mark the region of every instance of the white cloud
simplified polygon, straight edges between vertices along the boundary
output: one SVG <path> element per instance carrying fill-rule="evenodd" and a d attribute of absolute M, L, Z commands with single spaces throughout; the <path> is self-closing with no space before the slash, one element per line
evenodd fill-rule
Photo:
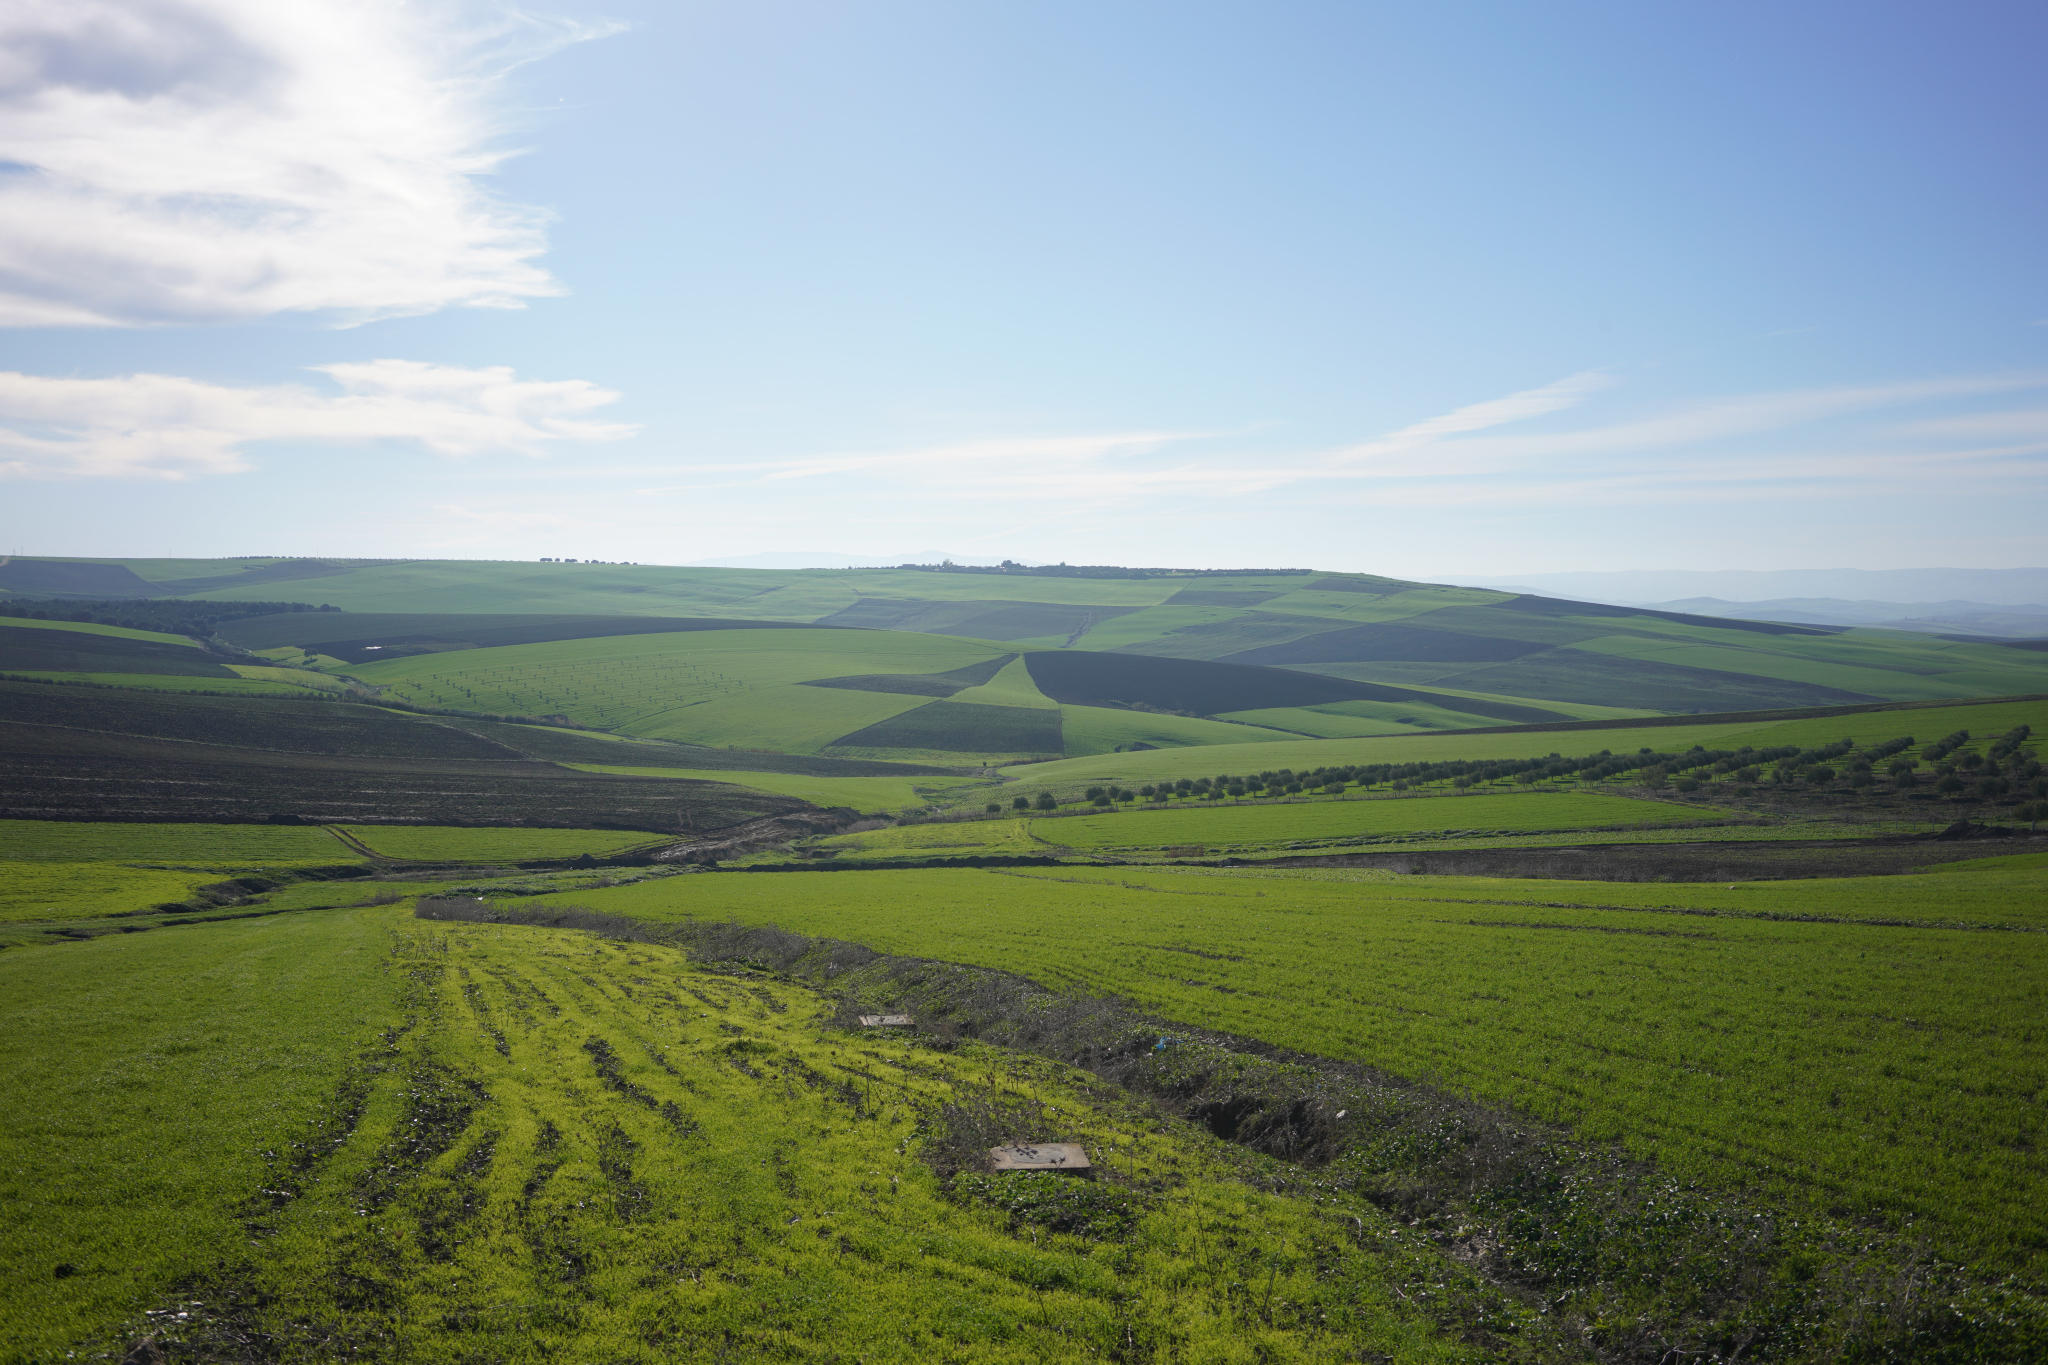
<path fill-rule="evenodd" d="M 518 299 L 563 292 L 534 260 L 544 248 L 544 214 L 497 200 L 478 183 L 505 155 L 492 148 L 491 92 L 504 71 L 553 47 L 610 30 L 503 15 L 493 24 L 465 23 L 447 0 L 10 0 L 0 11 L 0 326 L 131 325 L 228 321 L 296 311 L 329 312 L 344 320 L 422 313 L 450 306 L 519 306 Z"/>
<path fill-rule="evenodd" d="M 1567 409 L 1613 384 L 1613 379 L 1602 371 L 1587 371 L 1541 387 L 1474 404 L 1408 426 L 1336 455 L 1334 461 L 1344 463 L 1410 450 L 1451 436 L 1489 428 Z"/>
<path fill-rule="evenodd" d="M 1735 396 L 1690 405 L 1665 414 L 1606 426 L 1536 435 L 1473 437 L 1450 443 L 1451 449 L 1479 462 L 1467 465 L 1468 472 L 1492 465 L 1506 465 L 1554 457 L 1646 454 L 1656 450 L 1774 432 L 1813 422 L 1921 402 L 1977 397 L 2048 385 L 2048 373 L 2010 373 Z"/>
<path fill-rule="evenodd" d="M 1913 423 L 1901 428 L 1900 435 L 2001 439 L 2005 438 L 2048 439 L 2048 410 L 2038 409 L 1962 415 Z"/>
<path fill-rule="evenodd" d="M 518 380 L 506 367 L 471 369 L 389 359 L 318 367 L 342 392 L 326 394 L 305 386 L 231 387 L 175 376 L 141 374 L 100 379 L 57 378 L 0 372 L 0 475 L 19 477 L 99 476 L 173 479 L 246 470 L 243 447 L 259 441 L 411 442 L 448 457 L 509 450 L 536 456 L 555 443 L 609 440 L 632 435 L 636 428 L 582 416 L 620 396 L 587 382 Z"/>
<path fill-rule="evenodd" d="M 1406 425 L 1366 443 L 1323 453 L 1229 450 L 1230 434 L 1155 430 L 1053 437 L 992 437 L 906 450 L 826 455 L 768 462 L 695 464 L 689 485 L 640 489 L 641 493 L 729 491 L 837 476 L 835 499 L 927 500 L 933 507 L 1000 506 L 1011 512 L 1057 506 L 1061 515 L 1144 506 L 1185 508 L 1277 494 L 1360 508 L 1606 505 L 1909 494 L 1913 488 L 2041 478 L 2040 413 L 2017 412 L 1900 421 L 1884 410 L 1966 402 L 2048 385 L 2048 373 L 2014 372 L 1739 395 L 1681 405 L 1626 420 L 1519 436 L 1491 429 L 1573 407 L 1612 385 L 1605 373 L 1589 372 Z"/>

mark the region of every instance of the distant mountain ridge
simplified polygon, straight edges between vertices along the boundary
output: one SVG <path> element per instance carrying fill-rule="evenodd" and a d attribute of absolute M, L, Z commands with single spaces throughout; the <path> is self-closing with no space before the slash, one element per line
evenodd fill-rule
<path fill-rule="evenodd" d="M 1875 570 L 1852 569 L 1798 570 L 1674 570 L 1654 569 L 1485 576 L 1469 580 L 1479 586 L 1632 605 L 1707 598 L 1749 605 L 1800 599 L 1918 603 L 1961 601 L 2008 607 L 2048 603 L 2048 567 L 2000 569 L 1923 568 Z"/>
<path fill-rule="evenodd" d="M 2048 605 L 2029 604 L 2010 606 L 1960 600 L 1914 603 L 1797 598 L 1758 602 L 1729 602 L 1713 598 L 1698 598 L 1652 604 L 1648 607 L 1712 618 L 1760 619 L 1818 625 L 1908 630 L 1933 634 L 1964 633 L 2021 638 L 2048 636 Z"/>

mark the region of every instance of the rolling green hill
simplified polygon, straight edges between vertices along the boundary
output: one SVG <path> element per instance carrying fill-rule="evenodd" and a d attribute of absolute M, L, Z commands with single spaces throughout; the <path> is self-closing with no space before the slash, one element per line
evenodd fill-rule
<path fill-rule="evenodd" d="M 318 663 L 411 705 L 550 716 L 621 734 L 706 746 L 937 762 L 1073 756 L 1125 748 L 1227 744 L 1566 719 L 1556 711 L 1254 666 L 1046 649 L 1015 651 L 989 642 L 901 631 L 824 629 L 696 629 L 693 621 L 646 633 L 613 634 L 614 618 L 588 618 L 593 637 L 498 645 L 467 640 L 559 635 L 576 627 L 561 619 L 493 628 L 491 617 L 437 618 L 435 649 L 385 651 L 382 640 L 426 640 L 411 618 L 383 617 L 395 633 L 267 650 L 276 657 Z M 356 630 L 352 613 L 256 618 L 226 627 L 230 637 L 258 646 L 280 635 Z M 356 664 L 326 653 L 335 648 L 372 662 Z"/>
<path fill-rule="evenodd" d="M 276 664 L 315 665 L 419 704 L 556 716 L 619 733 L 707 745 L 940 763 L 1219 745 L 1346 741 L 1501 724 L 2024 694 L 2048 690 L 2048 652 L 1977 640 L 1696 616 L 1359 575 L 1310 572 L 856 570 L 787 572 L 606 564 L 415 561 L 12 560 L 0 565 L 0 591 L 24 601 L 35 591 L 65 593 L 89 614 L 92 592 L 254 604 L 293 591 L 342 609 L 228 620 L 220 635 Z M 20 656 L 11 671 L 98 677 L 153 674 L 170 687 L 181 666 L 216 677 L 224 662 L 175 643 L 148 659 L 140 639 L 63 652 L 0 640 Z M 310 681 L 308 673 L 250 674 L 240 687 Z"/>

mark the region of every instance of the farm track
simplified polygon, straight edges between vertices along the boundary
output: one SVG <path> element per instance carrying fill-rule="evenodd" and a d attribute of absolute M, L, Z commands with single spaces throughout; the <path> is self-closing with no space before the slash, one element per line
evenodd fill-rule
<path fill-rule="evenodd" d="M 646 860 L 669 863 L 705 863 L 742 856 L 768 846 L 829 834 L 860 817 L 852 812 L 837 810 L 814 811 L 796 810 L 716 831 L 711 837 L 681 842 L 644 854 Z"/>

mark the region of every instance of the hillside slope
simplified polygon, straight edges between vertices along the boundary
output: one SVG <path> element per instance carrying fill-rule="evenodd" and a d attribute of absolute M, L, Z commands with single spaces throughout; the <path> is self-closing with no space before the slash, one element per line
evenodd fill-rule
<path fill-rule="evenodd" d="M 1384 733 L 1404 718 L 1355 705 L 1389 701 L 1442 709 L 1405 716 L 1412 725 L 1467 724 L 1505 705 L 1585 718 L 2027 693 L 2048 686 L 2048 654 L 1995 641 L 1696 615 L 1352 574 L 1310 572 L 810 570 L 687 569 L 645 565 L 439 561 L 12 561 L 0 566 L 0 588 L 21 595 L 30 583 L 69 583 L 86 605 L 85 583 L 130 584 L 211 601 L 267 601 L 291 590 L 343 609 L 262 627 L 235 622 L 230 636 L 255 649 L 308 644 L 347 663 L 557 639 L 780 626 L 840 627 L 832 635 L 933 636 L 989 642 L 1012 652 L 1056 650 L 1277 668 L 1404 691 L 1319 702 L 1307 716 L 1272 717 L 1269 706 L 1196 712 L 1322 738 Z M 1150 738 L 1109 725 L 1105 744 L 1222 742 L 1157 721 Z M 802 742 L 822 747 L 911 708 L 901 703 L 825 736 L 821 725 Z M 1027 725 L 1010 737 L 1046 745 Z M 790 683 L 857 672 L 849 666 Z"/>

